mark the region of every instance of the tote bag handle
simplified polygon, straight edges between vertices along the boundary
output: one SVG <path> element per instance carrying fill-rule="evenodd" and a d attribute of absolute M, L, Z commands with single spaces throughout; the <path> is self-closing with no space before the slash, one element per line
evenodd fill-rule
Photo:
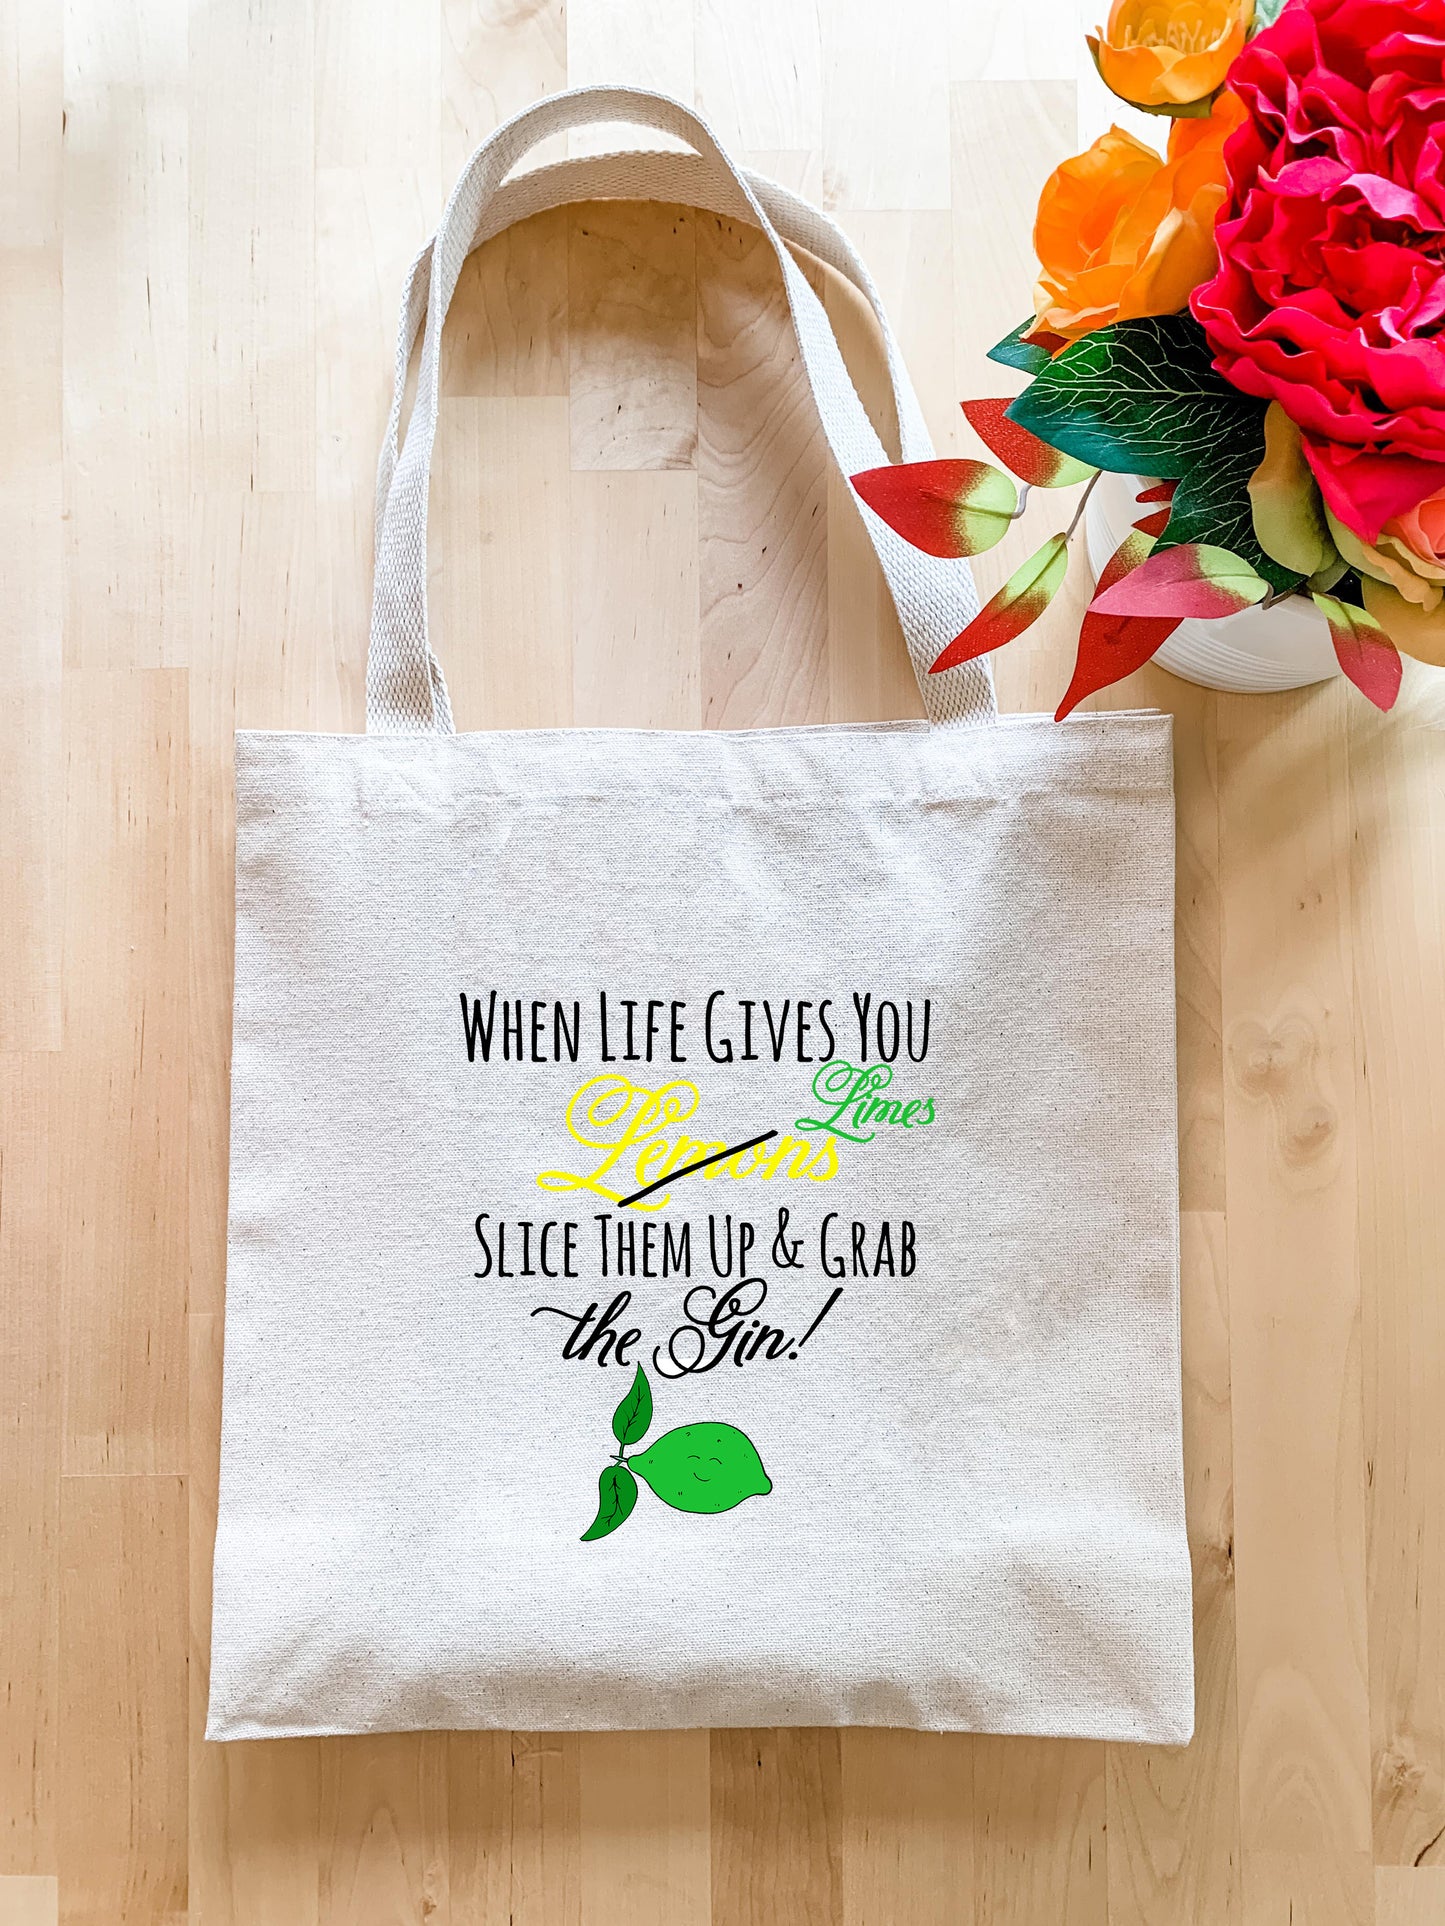
<path fill-rule="evenodd" d="M 590 198 L 667 200 L 703 207 L 758 227 L 769 241 L 781 268 L 800 355 L 832 453 L 845 476 L 889 461 L 854 389 L 825 310 L 784 242 L 803 247 L 842 273 L 866 297 L 883 333 L 904 461 L 930 459 L 934 450 L 877 291 L 850 242 L 828 217 L 775 184 L 737 168 L 698 115 L 665 95 L 595 86 L 553 96 L 514 116 L 477 149 L 454 187 L 435 235 L 413 262 L 402 303 L 392 407 L 378 469 L 375 578 L 367 683 L 367 729 L 373 733 L 453 733 L 454 727 L 444 677 L 428 640 L 426 537 L 431 454 L 438 420 L 441 330 L 463 263 L 472 250 L 511 224 L 550 207 Z M 892 594 L 930 720 L 937 724 L 990 722 L 997 716 L 991 676 L 984 659 L 932 677 L 929 665 L 979 608 L 968 564 L 927 557 L 905 542 L 860 502 L 858 506 Z M 624 152 L 559 163 L 508 181 L 507 175 L 532 146 L 566 129 L 607 122 L 642 125 L 691 143 L 695 153 Z M 422 322 L 426 323 L 415 397 L 403 445 L 398 440 L 408 366 Z"/>

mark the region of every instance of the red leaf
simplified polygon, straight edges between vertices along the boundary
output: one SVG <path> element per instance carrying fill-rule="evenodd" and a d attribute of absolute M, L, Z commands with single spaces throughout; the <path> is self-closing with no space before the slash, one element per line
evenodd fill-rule
<path fill-rule="evenodd" d="M 1073 677 L 1056 713 L 1056 720 L 1064 720 L 1084 698 L 1132 673 L 1148 661 L 1179 624 L 1181 618 L 1170 616 L 1116 616 L 1090 611 L 1083 619 Z M 1104 592 L 1142 562 L 1153 549 L 1153 536 L 1140 531 L 1126 537 L 1100 574 L 1096 592 Z"/>
<path fill-rule="evenodd" d="M 1136 503 L 1144 505 L 1160 502 L 1166 503 L 1171 501 L 1178 485 L 1177 481 L 1163 481 L 1136 494 Z"/>
<path fill-rule="evenodd" d="M 1165 507 L 1137 521 L 1132 525 L 1144 534 L 1156 538 L 1163 533 L 1171 516 L 1172 509 Z"/>
<path fill-rule="evenodd" d="M 1040 328 L 1021 337 L 1026 342 L 1053 356 L 1069 345 L 1067 339 L 1048 330 Z"/>
<path fill-rule="evenodd" d="M 1335 643 L 1336 654 L 1343 672 L 1362 693 L 1379 709 L 1386 712 L 1394 706 L 1402 682 L 1403 666 L 1395 645 L 1387 640 L 1377 641 L 1356 637 L 1346 646 L 1336 637 Z"/>
<path fill-rule="evenodd" d="M 1014 475 L 1031 486 L 1063 486 L 1087 479 L 1094 469 L 1061 452 L 1007 416 L 1005 410 L 1012 405 L 1010 397 L 994 397 L 962 402 L 962 409 L 971 426 L 993 454 L 997 456 Z"/>
<path fill-rule="evenodd" d="M 1242 560 L 1230 552 L 1210 544 L 1186 543 L 1150 554 L 1147 559 L 1111 587 L 1098 590 L 1089 608 L 1105 614 L 1214 619 L 1230 616 L 1266 597 L 1269 585 Z"/>
<path fill-rule="evenodd" d="M 1001 647 L 1028 628 L 1042 614 L 1065 577 L 1068 561 L 1068 536 L 1060 532 L 1051 537 L 1015 571 L 979 613 L 941 653 L 930 667 L 930 674 L 938 674 Z"/>
<path fill-rule="evenodd" d="M 1371 614 L 1326 594 L 1316 592 L 1312 599 L 1326 617 L 1337 659 L 1344 674 L 1377 708 L 1388 712 L 1397 700 L 1404 670 L 1396 646 Z"/>
<path fill-rule="evenodd" d="M 1095 595 L 1103 593 L 1144 561 L 1153 550 L 1155 539 L 1144 531 L 1130 532 L 1118 546 L 1100 573 L 1095 586 Z"/>
<path fill-rule="evenodd" d="M 952 558 L 975 555 L 994 545 L 1006 532 L 1017 503 L 1017 492 L 1011 480 L 990 464 L 974 460 L 944 458 L 914 463 L 891 464 L 856 474 L 850 480 L 861 499 L 897 533 L 922 551 L 937 557 Z"/>

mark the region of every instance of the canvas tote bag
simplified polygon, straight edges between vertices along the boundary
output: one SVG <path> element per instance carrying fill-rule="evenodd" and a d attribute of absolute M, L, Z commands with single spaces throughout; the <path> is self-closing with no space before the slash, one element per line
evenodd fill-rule
<path fill-rule="evenodd" d="M 208 1735 L 218 1739 L 480 1725 L 532 1729 L 858 1723 L 1183 1742 L 1192 1730 L 1190 1571 L 1183 1522 L 1178 1331 L 1170 724 L 1158 714 L 999 719 L 983 664 L 930 678 L 927 667 L 977 607 L 967 567 L 923 558 L 864 512 L 925 692 L 927 723 L 691 733 L 588 729 L 456 733 L 426 625 L 426 511 L 443 320 L 465 255 L 509 222 L 566 200 L 632 197 L 684 201 L 756 224 L 776 250 L 806 375 L 844 473 L 885 461 L 791 243 L 846 274 L 873 306 L 886 343 L 904 459 L 932 449 L 868 274 L 836 226 L 783 190 L 735 167 L 692 111 L 658 96 L 601 88 L 549 99 L 502 127 L 469 163 L 407 288 L 381 476 L 365 735 L 245 732 L 237 736 L 236 964 L 223 1434 Z M 630 121 L 680 137 L 694 152 L 604 155 L 508 177 L 534 142 L 589 121 Z M 407 365 L 424 322 L 415 404 L 398 448 Z"/>

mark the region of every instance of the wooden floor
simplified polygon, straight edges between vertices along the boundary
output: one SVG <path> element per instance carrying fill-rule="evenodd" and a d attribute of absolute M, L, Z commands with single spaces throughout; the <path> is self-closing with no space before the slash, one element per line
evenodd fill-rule
<path fill-rule="evenodd" d="M 1199 1737 L 1183 1754 L 1090 1744 L 825 1731 L 574 1737 L 463 1735 L 209 1747 L 202 1743 L 224 1283 L 233 727 L 360 727 L 373 482 L 401 275 L 470 146 L 508 112 L 567 82 L 625 76 L 692 98 L 752 163 L 827 202 L 858 241 L 892 305 L 942 450 L 968 447 L 957 399 L 1009 387 L 981 351 L 1028 309 L 1032 199 L 1075 136 L 1071 9 L 984 0 L 565 0 L 419 0 L 4 0 L 0 8 L 0 572 L 0 1661 L 0 1921 L 482 1926 L 1056 1926 L 1445 1921 L 1445 690 L 1421 671 L 1388 721 L 1335 684 L 1273 699 L 1220 698 L 1148 671 L 1114 695 L 1176 715 L 1187 1446 L 1197 1576 Z M 918 700 L 845 491 L 829 473 L 757 237 L 689 211 L 604 207 L 546 217 L 490 246 L 464 277 L 452 334 L 433 524 L 445 559 L 434 602 L 460 725 L 620 722 L 711 726 L 916 713 Z M 1082 561 L 1048 623 L 998 663 L 1007 707 L 1053 708 L 1084 595 Z M 1059 521 L 1049 498 L 978 571 L 986 592 Z M 878 365 L 855 305 L 827 290 L 872 395 Z"/>

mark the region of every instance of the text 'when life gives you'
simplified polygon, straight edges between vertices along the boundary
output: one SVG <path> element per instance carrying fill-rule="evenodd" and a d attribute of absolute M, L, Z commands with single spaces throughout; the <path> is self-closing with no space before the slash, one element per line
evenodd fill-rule
<path fill-rule="evenodd" d="M 544 1134 L 534 1166 L 540 1204 L 535 1217 L 501 1217 L 484 1207 L 475 1215 L 476 1280 L 498 1289 L 520 1278 L 578 1284 L 528 1312 L 554 1333 L 564 1361 L 633 1369 L 644 1361 L 662 1378 L 799 1359 L 844 1298 L 846 1279 L 909 1278 L 920 1260 L 918 1225 L 909 1217 L 878 1212 L 876 1172 L 867 1185 L 871 1214 L 832 1207 L 833 1186 L 881 1156 L 883 1145 L 924 1145 L 939 1110 L 926 1076 L 934 1019 L 932 998 L 896 998 L 870 990 L 783 998 L 710 990 L 700 997 L 598 993 L 592 999 L 535 997 L 490 990 L 460 993 L 462 1052 L 487 1094 L 478 1114 L 493 1124 L 516 1100 L 514 1079 L 537 1074 L 545 1082 Z M 634 1312 L 635 1288 L 643 1280 L 676 1280 L 671 1309 L 660 1321 Z M 815 1196 L 825 1208 L 798 1209 Z M 540 1105 L 528 1104 L 531 1131 Z"/>

